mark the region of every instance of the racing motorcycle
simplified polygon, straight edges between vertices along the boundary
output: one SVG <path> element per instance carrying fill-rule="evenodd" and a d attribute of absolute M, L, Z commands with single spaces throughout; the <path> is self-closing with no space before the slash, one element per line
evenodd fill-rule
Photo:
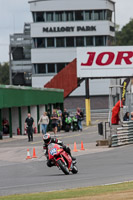
<path fill-rule="evenodd" d="M 70 155 L 68 153 L 64 151 L 63 147 L 59 145 L 54 143 L 50 143 L 48 146 L 48 157 L 51 162 L 52 162 L 53 166 L 56 166 L 64 172 L 64 174 L 68 175 L 71 171 L 74 175 L 75 174 L 78 172 L 78 169 L 76 165 L 76 161 L 72 161 L 72 159 Z"/>

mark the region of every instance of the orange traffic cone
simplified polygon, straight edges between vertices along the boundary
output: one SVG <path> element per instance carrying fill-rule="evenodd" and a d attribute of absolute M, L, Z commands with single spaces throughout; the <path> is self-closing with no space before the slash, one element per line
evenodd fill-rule
<path fill-rule="evenodd" d="M 81 149 L 79 150 L 85 150 L 83 145 L 83 141 L 81 141 Z"/>
<path fill-rule="evenodd" d="M 76 142 L 74 142 L 74 147 L 73 151 L 76 152 L 78 151 L 76 146 Z"/>
<path fill-rule="evenodd" d="M 33 148 L 33 154 L 32 158 L 37 158 L 35 151 L 35 148 Z"/>
<path fill-rule="evenodd" d="M 30 153 L 28 148 L 27 150 L 27 155 L 26 159 L 31 159 Z"/>

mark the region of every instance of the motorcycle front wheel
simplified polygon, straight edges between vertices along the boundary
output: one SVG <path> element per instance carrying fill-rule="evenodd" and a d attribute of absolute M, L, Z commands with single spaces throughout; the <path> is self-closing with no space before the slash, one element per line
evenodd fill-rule
<path fill-rule="evenodd" d="M 59 166 L 64 173 L 64 174 L 68 175 L 69 174 L 69 170 L 66 165 L 61 161 L 63 160 L 58 160 L 57 162 Z"/>
<path fill-rule="evenodd" d="M 74 174 L 78 173 L 78 169 L 76 165 L 74 165 L 72 169 L 72 173 Z"/>

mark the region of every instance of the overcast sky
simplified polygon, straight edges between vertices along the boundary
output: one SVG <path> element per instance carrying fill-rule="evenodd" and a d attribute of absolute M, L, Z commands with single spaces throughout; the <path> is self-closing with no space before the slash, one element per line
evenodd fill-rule
<path fill-rule="evenodd" d="M 0 0 L 0 63 L 5 62 L 9 60 L 9 35 L 15 33 L 21 33 L 23 32 L 24 22 L 32 22 L 32 19 L 30 11 L 30 6 L 28 2 L 30 0 Z M 133 0 L 115 0 L 116 4 L 116 23 L 120 25 L 120 27 L 121 27 L 128 23 L 131 17 L 132 19 L 133 17 Z"/>

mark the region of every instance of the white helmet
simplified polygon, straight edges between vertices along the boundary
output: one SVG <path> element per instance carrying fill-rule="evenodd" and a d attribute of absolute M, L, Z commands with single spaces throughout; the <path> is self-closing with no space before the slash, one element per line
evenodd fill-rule
<path fill-rule="evenodd" d="M 45 144 L 49 144 L 51 140 L 51 138 L 50 134 L 46 133 L 48 134 L 45 134 L 43 137 L 43 141 L 44 139 Z"/>

